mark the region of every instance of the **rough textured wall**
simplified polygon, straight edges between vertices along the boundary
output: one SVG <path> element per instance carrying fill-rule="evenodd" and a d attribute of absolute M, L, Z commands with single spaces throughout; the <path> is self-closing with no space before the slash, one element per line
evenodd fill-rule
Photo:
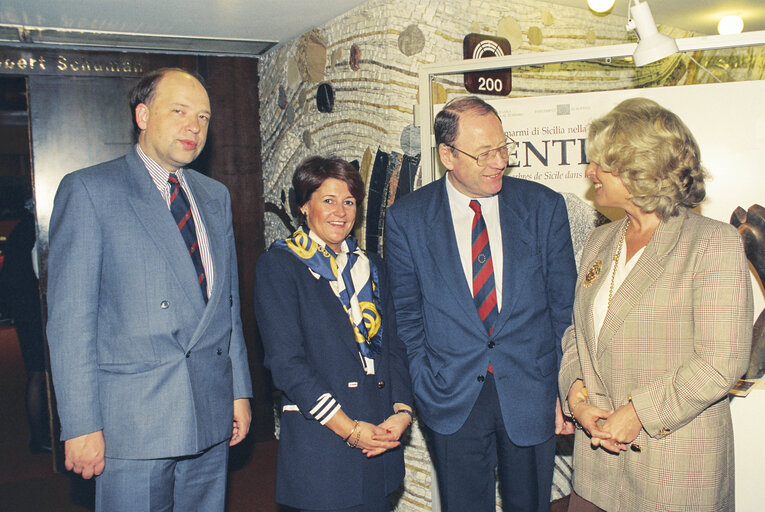
<path fill-rule="evenodd" d="M 418 100 L 417 86 L 418 70 L 422 64 L 455 60 L 462 58 L 462 38 L 469 32 L 500 35 L 509 38 L 515 54 L 629 42 L 622 18 L 617 16 L 595 17 L 588 10 L 567 8 L 530 0 L 510 2 L 498 0 L 464 1 L 393 1 L 373 0 L 291 42 L 279 46 L 262 58 L 260 64 L 261 129 L 263 145 L 263 169 L 266 201 L 280 207 L 293 170 L 302 158 L 314 153 L 331 154 L 371 166 L 378 149 L 390 154 L 419 155 L 419 130 L 413 126 L 413 109 Z M 613 62 L 582 69 L 566 65 L 514 70 L 512 96 L 613 88 L 613 70 L 625 67 L 625 74 L 633 75 L 631 64 Z M 460 75 L 454 75 L 437 80 L 436 96 L 442 100 L 465 93 Z M 289 230 L 277 216 L 266 213 L 266 241 L 285 236 Z M 318 87 L 327 83 L 334 91 L 333 112 L 320 112 L 316 103 L 328 104 L 326 91 Z"/>
<path fill-rule="evenodd" d="M 356 226 L 363 228 L 369 217 L 374 217 L 375 227 L 382 231 L 385 205 L 393 200 L 407 165 L 416 167 L 420 150 L 419 129 L 413 126 L 413 109 L 418 100 L 417 82 L 420 65 L 462 59 L 462 37 L 471 32 L 502 36 L 510 40 L 514 54 L 609 45 L 635 41 L 625 30 L 625 17 L 613 14 L 599 18 L 584 9 L 570 8 L 533 0 L 373 0 L 293 41 L 273 49 L 259 61 L 264 197 L 266 204 L 266 244 L 289 234 L 294 224 L 287 205 L 292 172 L 303 158 L 312 154 L 335 155 L 358 163 L 368 186 L 375 173 L 383 177 L 384 190 L 374 190 Z M 630 59 L 517 68 L 513 72 L 513 90 L 510 97 L 709 82 L 715 79 L 685 56 L 677 55 L 637 70 Z M 420 431 L 415 424 L 406 450 L 407 478 L 397 511 L 430 511 L 430 463 Z M 765 61 L 760 50 L 744 49 L 705 53 L 694 56 L 720 80 L 759 79 L 765 74 Z M 441 102 L 465 93 L 461 75 L 436 79 L 434 99 Z M 558 457 L 553 499 L 569 493 L 570 462 L 566 457 Z M 677 38 L 692 36 L 686 32 L 661 26 L 662 32 Z"/>

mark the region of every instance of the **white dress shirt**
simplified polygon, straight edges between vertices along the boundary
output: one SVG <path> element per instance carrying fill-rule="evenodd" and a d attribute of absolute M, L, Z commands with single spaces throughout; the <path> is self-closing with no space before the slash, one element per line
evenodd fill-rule
<path fill-rule="evenodd" d="M 207 293 L 208 299 L 212 294 L 214 279 L 214 275 L 209 240 L 194 198 L 193 192 L 186 181 L 183 175 L 183 169 L 178 169 L 175 173 L 179 181 L 182 188 L 189 200 L 200 252 L 200 256 L 207 284 Z M 168 181 L 169 175 L 168 171 L 163 168 L 146 154 L 137 143 L 135 147 L 138 155 L 146 167 L 152 179 L 167 205 L 170 210 L 170 185 Z"/>
<path fill-rule="evenodd" d="M 472 263 L 472 223 L 475 213 L 469 206 L 471 199 L 480 202 L 483 217 L 487 227 L 493 266 L 498 311 L 501 311 L 502 301 L 503 251 L 498 199 L 497 195 L 484 198 L 471 198 L 458 191 L 451 183 L 447 175 L 446 182 L 446 187 L 457 245 L 464 273 L 469 288 L 473 294 L 472 285 L 473 278 Z"/>

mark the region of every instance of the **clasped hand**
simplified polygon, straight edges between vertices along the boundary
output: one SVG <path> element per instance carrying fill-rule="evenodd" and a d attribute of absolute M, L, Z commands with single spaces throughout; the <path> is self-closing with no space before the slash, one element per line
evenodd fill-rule
<path fill-rule="evenodd" d="M 364 422 L 360 422 L 361 434 L 357 447 L 361 448 L 363 453 L 368 457 L 373 457 L 400 445 L 399 439 L 410 423 L 410 417 L 406 414 L 393 414 L 377 426 Z M 368 433 L 368 438 L 364 438 Z"/>
<path fill-rule="evenodd" d="M 570 411 L 574 418 L 582 427 L 589 437 L 593 447 L 599 446 L 612 453 L 619 453 L 628 449 L 630 444 L 639 435 L 642 425 L 631 401 L 613 411 L 607 411 L 594 406 L 587 402 L 583 384 L 578 380 L 571 386 L 568 397 Z"/>

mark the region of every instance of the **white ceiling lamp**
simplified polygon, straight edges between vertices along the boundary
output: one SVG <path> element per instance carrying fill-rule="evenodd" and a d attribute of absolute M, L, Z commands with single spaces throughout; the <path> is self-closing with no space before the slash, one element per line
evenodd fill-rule
<path fill-rule="evenodd" d="M 588 7 L 596 13 L 600 14 L 605 13 L 611 10 L 615 4 L 615 0 L 587 0 Z"/>
<path fill-rule="evenodd" d="M 679 51 L 677 44 L 673 38 L 659 33 L 647 2 L 641 2 L 637 0 L 628 0 L 628 16 L 627 30 L 634 30 L 639 38 L 638 45 L 633 55 L 633 59 L 636 66 L 646 65 L 671 55 Z"/>
<path fill-rule="evenodd" d="M 721 18 L 718 24 L 718 33 L 722 35 L 733 34 L 737 34 L 743 32 L 744 23 L 741 17 L 736 15 L 729 15 Z"/>

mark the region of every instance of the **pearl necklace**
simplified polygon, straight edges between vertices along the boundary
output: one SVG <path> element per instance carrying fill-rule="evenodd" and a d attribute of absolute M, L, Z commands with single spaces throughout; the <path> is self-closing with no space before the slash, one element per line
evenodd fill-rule
<path fill-rule="evenodd" d="M 626 237 L 626 233 L 630 223 L 629 217 L 628 217 L 621 235 L 619 243 L 615 254 L 612 259 L 613 259 L 613 266 L 610 285 L 608 300 L 608 308 L 610 309 L 615 281 L 615 276 L 623 245 Z"/>

